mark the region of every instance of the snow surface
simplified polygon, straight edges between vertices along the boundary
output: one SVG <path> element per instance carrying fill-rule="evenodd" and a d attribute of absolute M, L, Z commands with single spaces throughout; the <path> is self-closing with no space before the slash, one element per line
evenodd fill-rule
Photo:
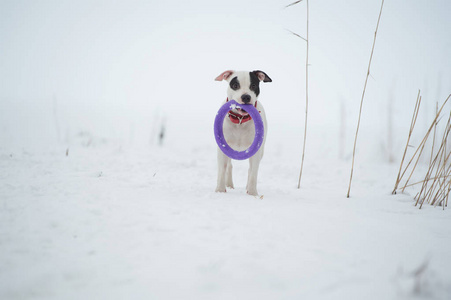
<path fill-rule="evenodd" d="M 305 42 L 289 33 L 288 29 L 305 36 L 305 3 L 284 9 L 291 1 L 258 0 L 126 1 L 39 1 L 0 1 L 0 299 L 385 299 L 451 299 L 451 210 L 425 205 L 421 211 L 412 204 L 417 187 L 409 188 L 405 194 L 391 195 L 419 88 L 423 99 L 411 145 L 418 145 L 434 116 L 436 102 L 442 103 L 451 92 L 450 15 L 451 1 L 385 1 L 363 107 L 351 196 L 346 199 L 357 116 L 381 0 L 309 1 L 309 113 L 306 150 L 301 190 L 296 189 L 301 157 L 305 109 Z M 247 161 L 234 161 L 234 189 L 224 194 L 216 194 L 216 150 L 213 128 L 214 117 L 226 95 L 226 83 L 213 81 L 218 74 L 229 69 L 266 71 L 274 82 L 261 85 L 260 103 L 264 104 L 268 125 L 265 155 L 260 166 L 258 185 L 259 197 L 246 196 Z M 421 180 L 426 160 L 422 160 L 412 181 Z"/>
<path fill-rule="evenodd" d="M 307 160 L 301 190 L 295 189 L 299 164 L 289 160 L 296 152 L 278 148 L 277 134 L 268 139 L 267 150 L 261 165 L 259 181 L 260 198 L 246 195 L 245 189 L 247 162 L 234 161 L 235 189 L 223 194 L 214 192 L 216 176 L 216 151 L 212 134 L 210 143 L 185 147 L 158 147 L 127 149 L 108 143 L 97 146 L 73 146 L 67 154 L 62 146 L 46 151 L 29 152 L 25 150 L 8 152 L 3 148 L 0 154 L 0 267 L 0 299 L 334 299 L 449 299 L 451 295 L 451 262 L 448 258 L 451 248 L 450 210 L 426 206 L 421 210 L 413 206 L 412 196 L 407 194 L 392 196 L 390 192 L 397 169 L 397 165 L 368 163 L 356 168 L 351 199 L 345 197 L 349 172 L 349 162 Z"/>

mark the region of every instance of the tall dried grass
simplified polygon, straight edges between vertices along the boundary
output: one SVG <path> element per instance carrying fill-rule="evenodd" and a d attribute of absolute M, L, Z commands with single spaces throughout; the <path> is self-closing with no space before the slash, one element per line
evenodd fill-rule
<path fill-rule="evenodd" d="M 423 138 L 410 159 L 407 165 L 403 166 L 404 161 L 412 134 L 418 113 L 421 97 L 419 92 L 413 115 L 406 147 L 400 166 L 397 179 L 392 193 L 394 194 L 398 191 L 404 192 L 405 188 L 421 184 L 421 188 L 415 197 L 415 205 L 421 209 L 424 203 L 428 203 L 435 206 L 440 205 L 444 208 L 448 205 L 448 200 L 451 189 L 451 149 L 447 146 L 450 140 L 449 135 L 451 131 L 451 111 L 449 114 L 446 125 L 444 127 L 440 144 L 436 146 L 436 138 L 438 127 L 440 120 L 446 115 L 442 115 L 443 109 L 450 98 L 451 93 L 446 99 L 439 110 L 437 105 L 435 117 L 432 122 Z M 434 129 L 431 145 L 431 154 L 427 171 L 422 181 L 409 184 L 409 182 L 416 169 L 433 129 Z M 402 187 L 399 187 L 402 180 L 414 160 L 415 162 L 410 170 L 410 174 Z"/>
<path fill-rule="evenodd" d="M 302 176 L 304 162 L 306 142 L 308 118 L 308 81 L 309 75 L 308 77 L 309 55 L 309 40 L 308 42 L 309 36 L 309 4 L 308 0 L 306 0 L 306 22 L 307 27 L 306 38 L 303 37 L 296 33 L 289 31 L 293 34 L 302 39 L 306 42 L 306 64 L 305 62 L 306 68 L 306 91 L 305 114 L 304 134 L 303 143 L 303 149 L 302 153 L 300 173 L 298 181 L 298 189 L 300 189 L 301 180 Z M 295 5 L 299 3 L 304 0 L 298 0 L 286 6 L 286 8 Z"/>
<path fill-rule="evenodd" d="M 381 16 L 384 3 L 384 0 L 382 0 L 381 8 L 380 11 L 378 19 L 374 36 L 373 44 L 369 61 L 367 73 L 366 77 L 363 91 L 361 99 L 360 106 L 358 121 L 356 131 L 354 143 L 353 150 L 352 162 L 351 171 L 348 190 L 347 194 L 347 198 L 351 197 L 350 196 L 350 193 L 353 174 L 354 166 L 355 155 L 357 139 L 358 134 L 360 125 L 361 116 L 363 104 L 364 97 L 366 89 L 368 78 L 370 74 L 370 70 L 376 39 Z"/>

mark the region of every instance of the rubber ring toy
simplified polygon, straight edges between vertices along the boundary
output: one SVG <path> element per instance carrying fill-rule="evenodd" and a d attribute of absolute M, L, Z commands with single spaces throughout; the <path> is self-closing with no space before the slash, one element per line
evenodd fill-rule
<path fill-rule="evenodd" d="M 224 154 L 233 159 L 238 160 L 242 160 L 247 159 L 253 156 L 259 149 L 263 143 L 264 137 L 264 127 L 262 119 L 259 112 L 253 105 L 249 104 L 238 104 L 235 100 L 231 100 L 227 102 L 219 109 L 214 122 L 214 133 L 217 144 Z M 236 108 L 241 108 L 245 110 L 251 117 L 254 122 L 255 130 L 255 135 L 254 140 L 250 147 L 243 151 L 237 151 L 230 147 L 227 143 L 224 137 L 223 128 L 224 119 L 230 110 L 234 109 Z"/>

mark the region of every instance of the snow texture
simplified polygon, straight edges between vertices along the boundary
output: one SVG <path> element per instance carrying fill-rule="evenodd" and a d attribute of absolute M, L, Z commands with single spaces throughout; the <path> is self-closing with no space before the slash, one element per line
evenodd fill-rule
<path fill-rule="evenodd" d="M 451 299 L 451 209 L 425 205 L 420 211 L 414 204 L 417 185 L 400 194 L 391 195 L 407 136 L 418 88 L 423 99 L 411 145 L 417 147 L 433 118 L 437 102 L 442 103 L 451 91 L 450 1 L 385 1 L 363 107 L 350 199 L 346 198 L 358 110 L 381 1 L 309 1 L 309 113 L 306 150 L 301 188 L 296 189 L 301 159 L 305 106 L 305 42 L 286 30 L 305 35 L 305 1 L 284 10 L 293 0 L 163 1 L 23 1 L 0 1 L 0 299 L 15 300 L 110 299 Z M 214 116 L 226 96 L 226 83 L 213 80 L 219 73 L 229 70 L 264 70 L 274 81 L 260 85 L 259 101 L 264 105 L 268 123 L 265 153 L 259 169 L 258 198 L 246 194 L 248 161 L 233 161 L 234 187 L 225 193 L 215 193 L 217 169 L 217 147 L 213 131 Z M 428 159 L 422 159 L 411 182 L 422 180 Z"/>
<path fill-rule="evenodd" d="M 427 206 L 422 210 L 413 207 L 412 196 L 388 194 L 397 168 L 393 165 L 369 165 L 358 170 L 354 183 L 354 196 L 347 200 L 345 193 L 349 164 L 306 163 L 305 175 L 301 190 L 295 188 L 295 176 L 299 166 L 283 159 L 274 159 L 279 153 L 270 147 L 262 163 L 259 182 L 260 198 L 246 195 L 244 182 L 247 164 L 235 162 L 235 189 L 229 189 L 227 193 L 214 193 L 216 171 L 214 146 L 180 151 L 156 148 L 148 152 L 116 149 L 108 145 L 97 148 L 74 147 L 66 157 L 65 151 L 37 153 L 1 151 L 0 204 L 0 299 L 296 299 L 303 298 L 326 299 L 400 299 L 414 297 L 421 299 L 448 299 L 451 295 L 450 261 L 447 257 L 451 249 L 450 211 Z"/>

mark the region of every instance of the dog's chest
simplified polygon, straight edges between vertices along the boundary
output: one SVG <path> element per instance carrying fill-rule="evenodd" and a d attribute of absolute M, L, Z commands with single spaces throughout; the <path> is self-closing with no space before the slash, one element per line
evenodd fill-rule
<path fill-rule="evenodd" d="M 224 136 L 228 144 L 234 149 L 238 151 L 242 151 L 248 148 L 252 143 L 255 136 L 255 129 L 253 119 L 243 124 L 235 124 L 226 118 L 224 121 Z"/>

